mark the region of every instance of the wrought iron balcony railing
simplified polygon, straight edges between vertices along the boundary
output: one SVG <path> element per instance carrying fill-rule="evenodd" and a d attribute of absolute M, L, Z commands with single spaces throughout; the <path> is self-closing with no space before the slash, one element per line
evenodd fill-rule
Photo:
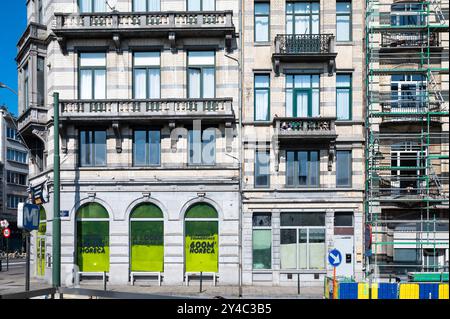
<path fill-rule="evenodd" d="M 53 32 L 59 37 L 60 44 L 64 44 L 65 38 L 86 36 L 93 37 L 109 37 L 113 36 L 115 42 L 120 41 L 121 37 L 131 36 L 135 35 L 142 36 L 148 35 L 152 37 L 168 37 L 171 41 L 180 36 L 192 36 L 196 37 L 204 35 L 211 36 L 225 36 L 227 41 L 225 45 L 231 45 L 231 39 L 235 31 L 232 19 L 233 12 L 230 10 L 225 11 L 196 11 L 174 12 L 120 12 L 98 13 L 87 13 L 77 14 L 55 13 L 55 19 L 53 28 Z"/>
<path fill-rule="evenodd" d="M 272 55 L 275 63 L 275 71 L 279 74 L 279 65 L 280 61 L 289 62 L 328 62 L 329 66 L 328 70 L 330 74 L 334 73 L 336 53 L 335 52 L 335 37 L 331 34 L 308 34 L 300 35 L 278 34 L 275 38 L 275 53 Z"/>
<path fill-rule="evenodd" d="M 322 118 L 306 118 L 288 117 L 283 118 L 275 118 L 274 120 L 277 134 L 279 139 L 288 138 L 301 138 L 324 139 L 334 139 L 337 137 L 335 129 L 335 122 L 336 118 L 331 118 L 326 117 Z"/>
<path fill-rule="evenodd" d="M 77 120 L 104 119 L 121 120 L 134 119 L 132 120 L 165 119 L 175 120 L 177 119 L 218 118 L 233 119 L 234 115 L 231 98 L 213 98 L 209 99 L 154 99 L 140 100 L 136 99 L 118 100 L 60 100 L 60 115 L 62 120 Z"/>
<path fill-rule="evenodd" d="M 400 32 L 381 32 L 381 48 L 385 49 L 388 48 L 418 48 L 430 46 L 431 47 L 439 47 L 439 34 L 436 32 L 431 32 L 429 35 L 425 32 L 404 31 Z"/>

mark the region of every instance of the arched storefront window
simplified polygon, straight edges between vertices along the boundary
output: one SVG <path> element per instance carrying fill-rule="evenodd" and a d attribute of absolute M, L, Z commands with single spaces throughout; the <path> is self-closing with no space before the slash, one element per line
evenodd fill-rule
<path fill-rule="evenodd" d="M 110 253 L 109 242 L 109 217 L 108 213 L 104 207 L 97 203 L 89 203 L 78 209 L 76 216 L 76 225 L 77 253 L 76 260 L 80 271 L 87 272 L 109 272 L 109 257 Z"/>
<path fill-rule="evenodd" d="M 218 272 L 218 247 L 219 249 L 218 240 L 218 215 L 216 210 L 211 206 L 207 204 L 196 204 L 187 211 L 185 217 L 185 272 Z"/>
<path fill-rule="evenodd" d="M 139 205 L 133 209 L 130 218 L 130 268 L 132 272 L 162 272 L 164 267 L 164 225 L 163 214 L 160 208 L 153 204 L 146 203 Z"/>
<path fill-rule="evenodd" d="M 45 210 L 41 205 L 40 212 L 40 219 L 39 226 L 37 234 L 37 241 L 36 245 L 37 253 L 37 258 L 36 262 L 37 270 L 37 275 L 41 277 L 45 275 L 45 248 L 46 242 L 45 238 L 46 230 L 46 214 Z"/>

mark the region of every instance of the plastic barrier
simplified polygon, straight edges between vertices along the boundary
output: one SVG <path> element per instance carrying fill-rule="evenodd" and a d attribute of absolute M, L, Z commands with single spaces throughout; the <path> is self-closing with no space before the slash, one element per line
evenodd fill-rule
<path fill-rule="evenodd" d="M 338 293 L 339 299 L 358 299 L 358 283 L 352 283 L 339 283 L 339 288 Z"/>
<path fill-rule="evenodd" d="M 439 284 L 439 299 L 449 299 L 449 284 Z"/>
<path fill-rule="evenodd" d="M 400 284 L 399 295 L 399 299 L 419 299 L 419 284 L 412 284 L 406 283 L 408 284 L 403 283 L 405 284 Z"/>
<path fill-rule="evenodd" d="M 419 295 L 420 299 L 438 299 L 439 297 L 439 284 L 435 283 L 420 283 L 419 286 Z"/>
<path fill-rule="evenodd" d="M 378 290 L 378 299 L 398 299 L 398 284 L 396 283 L 379 283 Z"/>
<path fill-rule="evenodd" d="M 369 284 L 367 283 L 359 283 L 358 286 L 358 299 L 369 299 Z M 376 283 L 372 283 L 372 292 L 371 299 L 378 299 L 378 284 Z"/>

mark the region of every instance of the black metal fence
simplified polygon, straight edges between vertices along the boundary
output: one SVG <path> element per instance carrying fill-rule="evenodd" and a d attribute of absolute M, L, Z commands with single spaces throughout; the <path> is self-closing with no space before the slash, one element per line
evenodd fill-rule
<path fill-rule="evenodd" d="M 332 53 L 332 41 L 335 37 L 331 34 L 312 34 L 296 35 L 278 34 L 275 39 L 276 47 L 279 54 L 293 54 L 312 53 L 323 54 Z"/>

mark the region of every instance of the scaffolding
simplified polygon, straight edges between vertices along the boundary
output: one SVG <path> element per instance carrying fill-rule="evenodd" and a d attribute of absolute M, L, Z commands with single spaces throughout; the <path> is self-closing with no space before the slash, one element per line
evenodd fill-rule
<path fill-rule="evenodd" d="M 366 277 L 376 281 L 393 276 L 400 277 L 416 272 L 448 272 L 449 225 L 448 210 L 449 180 L 448 89 L 449 75 L 448 0 L 398 2 L 391 0 L 366 0 L 365 43 L 366 60 L 365 77 L 366 132 L 365 163 L 366 174 L 365 211 L 366 232 L 371 232 L 371 244 L 366 244 Z"/>

